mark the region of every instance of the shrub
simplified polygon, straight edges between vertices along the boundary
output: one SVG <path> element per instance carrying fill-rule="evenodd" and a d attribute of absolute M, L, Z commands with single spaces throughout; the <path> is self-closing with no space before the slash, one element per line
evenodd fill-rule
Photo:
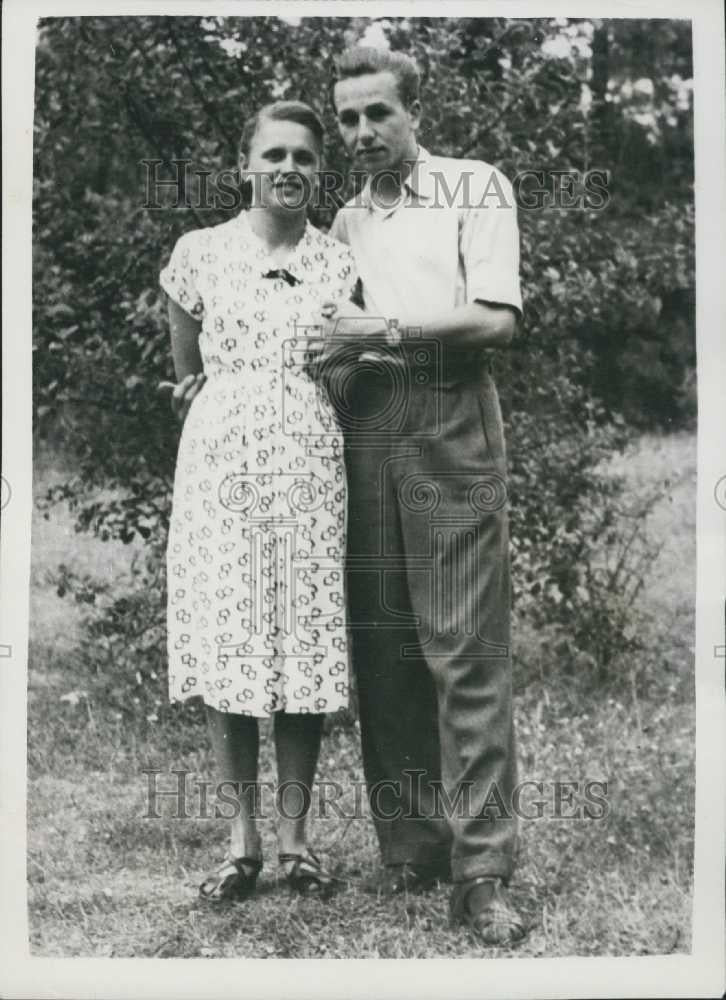
<path fill-rule="evenodd" d="M 543 45 L 562 36 L 561 26 L 551 20 L 418 18 L 384 21 L 393 45 L 414 53 L 425 70 L 428 114 L 422 139 L 433 151 L 494 161 L 511 176 L 526 168 L 586 170 L 594 161 L 610 170 L 609 149 L 632 156 L 633 184 L 603 211 L 520 211 L 526 330 L 518 346 L 498 360 L 498 378 L 508 429 L 511 478 L 514 587 L 518 610 L 532 621 L 557 624 L 570 643 L 590 651 L 599 671 L 626 645 L 632 578 L 623 590 L 623 574 L 632 570 L 633 546 L 618 571 L 598 568 L 598 561 L 619 542 L 618 481 L 601 472 L 604 458 L 625 444 L 629 431 L 618 410 L 632 423 L 682 421 L 692 415 L 694 362 L 692 319 L 693 260 L 689 149 L 672 138 L 691 114 L 677 109 L 658 73 L 688 72 L 688 38 L 667 22 L 663 65 L 649 67 L 663 98 L 656 115 L 661 136 L 655 153 L 624 107 L 606 112 L 601 80 L 590 117 L 580 107 L 586 68 L 578 55 L 553 59 Z M 34 231 L 34 395 L 36 436 L 55 439 L 71 451 L 78 475 L 50 490 L 47 499 L 69 502 L 81 528 L 125 542 L 143 538 L 149 555 L 129 596 L 102 595 L 93 639 L 108 646 L 109 669 L 135 671 L 162 659 L 162 562 L 178 429 L 155 386 L 172 373 L 164 299 L 158 289 L 158 272 L 180 232 L 222 220 L 226 213 L 194 207 L 143 208 L 143 160 L 188 157 L 198 169 L 231 167 L 242 122 L 255 108 L 275 97 L 302 97 L 320 109 L 329 128 L 328 167 L 346 169 L 325 87 L 334 54 L 364 31 L 367 19 L 303 18 L 297 26 L 276 18 L 55 18 L 42 23 L 37 54 Z M 619 84 L 633 70 L 629 34 L 638 24 L 610 26 L 612 62 L 605 84 Z M 670 151 L 655 185 L 645 168 L 658 152 Z M 590 23 L 572 20 L 564 36 L 582 33 Z"/>

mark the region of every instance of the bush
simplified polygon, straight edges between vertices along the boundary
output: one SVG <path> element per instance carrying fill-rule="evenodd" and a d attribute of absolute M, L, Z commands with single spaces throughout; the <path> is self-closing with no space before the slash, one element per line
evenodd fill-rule
<path fill-rule="evenodd" d="M 688 30 L 663 21 L 659 61 L 645 68 L 632 43 L 641 22 L 609 22 L 492 19 L 406 18 L 382 21 L 393 45 L 414 53 L 426 73 L 424 143 L 437 152 L 487 159 L 512 176 L 525 169 L 612 169 L 626 162 L 632 184 L 620 186 L 606 211 L 546 209 L 520 212 L 526 330 L 518 345 L 499 359 L 498 381 L 508 427 L 511 480 L 514 589 L 519 612 L 534 622 L 555 624 L 573 647 L 589 651 L 599 672 L 628 644 L 628 614 L 639 571 L 633 567 L 634 541 L 621 563 L 615 553 L 621 541 L 620 483 L 603 472 L 603 460 L 627 442 L 629 425 L 682 423 L 693 416 L 693 224 L 690 183 L 689 111 L 680 110 L 667 80 L 690 73 Z M 144 159 L 190 158 L 194 169 L 231 167 L 243 118 L 275 97 L 302 97 L 319 108 L 329 128 L 328 167 L 346 169 L 325 87 L 334 54 L 366 30 L 367 18 L 303 18 L 297 26 L 276 18 L 52 18 L 41 23 L 36 65 L 34 372 L 35 430 L 40 439 L 52 436 L 71 451 L 78 475 L 50 490 L 47 500 L 64 500 L 76 511 L 79 528 L 128 543 L 140 536 L 149 551 L 132 595 L 102 598 L 93 640 L 108 647 L 109 670 L 157 670 L 162 653 L 163 583 L 161 572 L 178 430 L 155 386 L 172 374 L 164 300 L 158 288 L 159 270 L 180 232 L 223 220 L 225 212 L 194 207 L 143 208 Z M 609 72 L 592 79 L 593 109 L 587 116 L 580 102 L 590 62 L 574 44 L 569 56 L 548 55 L 545 42 L 589 38 L 595 48 L 604 31 L 610 42 Z M 654 78 L 653 139 L 624 99 L 617 109 L 604 96 L 637 73 Z M 615 569 L 600 566 L 604 551 L 613 554 Z"/>

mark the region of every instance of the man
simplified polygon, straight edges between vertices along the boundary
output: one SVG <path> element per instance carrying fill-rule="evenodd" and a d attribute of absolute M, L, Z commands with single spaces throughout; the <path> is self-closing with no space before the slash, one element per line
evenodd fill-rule
<path fill-rule="evenodd" d="M 434 157 L 418 146 L 416 134 L 421 118 L 418 69 L 406 55 L 357 46 L 341 55 L 333 96 L 341 136 L 356 168 L 367 176 L 364 190 L 338 212 L 331 234 L 351 246 L 359 272 L 365 312 L 390 322 L 389 347 L 357 350 L 355 364 L 332 388 L 346 432 L 346 459 L 349 479 L 348 590 L 365 772 L 379 841 L 393 891 L 424 887 L 452 875 L 451 915 L 487 943 L 508 944 L 524 936 L 523 926 L 506 895 L 517 837 L 511 799 L 516 779 L 509 642 L 510 595 L 504 440 L 499 405 L 487 355 L 511 342 L 521 311 L 518 232 L 511 185 L 497 170 L 481 162 Z M 355 317 L 326 315 L 328 334 L 356 337 Z M 395 330 L 418 334 L 398 341 Z"/>

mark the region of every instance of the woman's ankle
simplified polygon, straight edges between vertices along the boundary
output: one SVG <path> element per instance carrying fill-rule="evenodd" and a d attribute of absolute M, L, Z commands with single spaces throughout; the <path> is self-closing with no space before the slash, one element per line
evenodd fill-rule
<path fill-rule="evenodd" d="M 232 830 L 230 834 L 230 853 L 232 857 L 237 858 L 244 857 L 257 858 L 261 858 L 262 854 L 262 844 L 260 836 L 256 831 L 242 830 Z"/>
<path fill-rule="evenodd" d="M 307 839 L 304 830 L 297 829 L 289 830 L 278 830 L 277 834 L 278 854 L 292 854 L 296 855 L 305 854 L 308 849 Z"/>

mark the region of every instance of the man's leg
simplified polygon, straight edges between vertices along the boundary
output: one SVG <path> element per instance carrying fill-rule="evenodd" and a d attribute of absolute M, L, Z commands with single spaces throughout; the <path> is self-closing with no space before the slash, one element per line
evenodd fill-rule
<path fill-rule="evenodd" d="M 431 430 L 421 458 L 409 460 L 404 477 L 397 485 L 412 607 L 420 618 L 419 643 L 435 681 L 438 696 L 443 788 L 453 837 L 452 870 L 454 881 L 468 888 L 476 878 L 500 879 L 505 885 L 512 873 L 516 836 L 516 818 L 511 807 L 516 775 L 512 710 L 509 620 L 510 592 L 505 459 L 500 413 L 493 383 L 487 374 L 476 385 L 452 385 L 439 389 L 421 389 L 413 414 L 417 428 Z M 440 406 L 434 411 L 430 397 L 438 390 Z M 434 434 L 433 414 L 441 421 Z"/>
<path fill-rule="evenodd" d="M 438 706 L 434 682 L 423 658 L 403 658 L 402 649 L 417 644 L 417 632 L 411 610 L 393 473 L 401 460 L 398 455 L 413 450 L 395 431 L 375 427 L 375 414 L 385 410 L 389 381 L 374 376 L 358 380 L 353 405 L 366 433 L 351 429 L 347 435 L 346 460 L 349 496 L 347 581 L 354 667 L 358 692 L 364 769 L 383 860 L 388 865 L 407 863 L 447 870 L 451 836 L 445 819 L 436 817 L 431 785 L 440 779 L 441 756 L 438 732 Z"/>
<path fill-rule="evenodd" d="M 512 810 L 512 796 L 516 780 L 516 759 L 514 750 L 508 617 L 509 585 L 506 514 L 501 511 L 484 514 L 476 526 L 448 525 L 437 529 L 433 556 L 433 590 L 422 587 L 421 573 L 412 573 L 412 601 L 422 620 L 419 638 L 437 688 L 444 800 L 453 836 L 452 873 L 455 882 L 479 876 L 498 876 L 507 882 L 512 872 L 517 822 Z M 451 513 L 456 511 L 455 502 L 448 505 Z"/>

